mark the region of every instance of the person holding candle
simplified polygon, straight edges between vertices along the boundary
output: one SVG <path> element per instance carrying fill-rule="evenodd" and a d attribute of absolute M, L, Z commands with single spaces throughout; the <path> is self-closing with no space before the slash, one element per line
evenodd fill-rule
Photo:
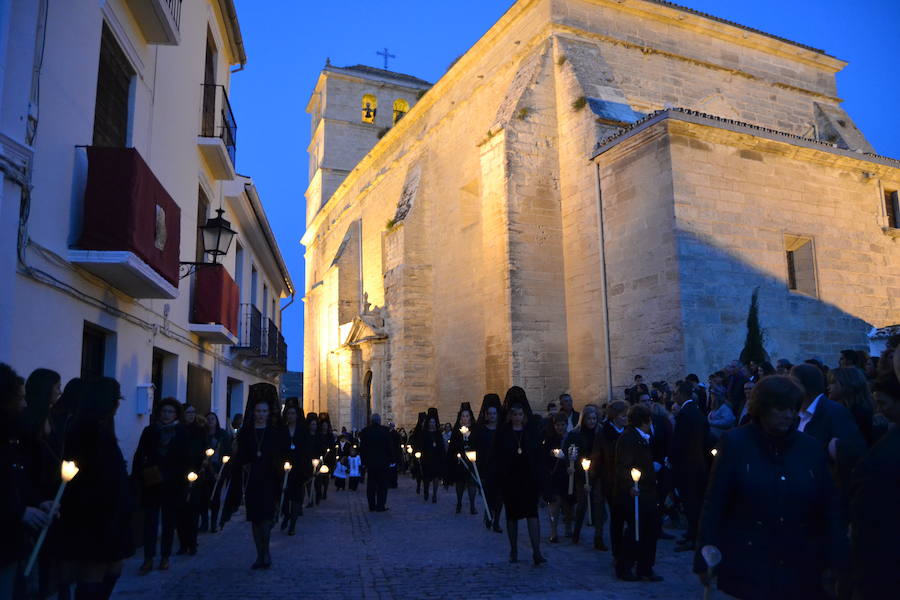
<path fill-rule="evenodd" d="M 524 390 L 516 385 L 506 392 L 505 402 L 507 421 L 498 433 L 495 458 L 501 494 L 506 512 L 507 533 L 510 545 L 509 562 L 518 562 L 518 521 L 525 518 L 532 547 L 532 555 L 535 566 L 547 562 L 540 552 L 540 532 L 538 516 L 538 503 L 544 484 L 543 475 L 546 470 L 543 465 L 544 456 L 541 451 L 541 423 L 533 415 Z"/>
<path fill-rule="evenodd" d="M 246 412 L 248 416 L 238 436 L 238 452 L 232 460 L 236 463 L 235 473 L 243 473 L 245 484 L 244 495 L 246 518 L 251 524 L 257 555 L 251 569 L 267 569 L 271 567 L 270 536 L 276 513 L 280 489 L 284 476 L 282 442 L 285 434 L 279 430 L 277 407 L 277 390 L 270 384 L 261 383 L 250 386 Z"/>
<path fill-rule="evenodd" d="M 65 487 L 60 506 L 60 531 L 63 558 L 75 566 L 77 584 L 75 598 L 106 599 L 110 597 L 122 570 L 122 561 L 133 555 L 132 518 L 136 505 L 126 467 L 126 462 L 117 441 L 114 425 L 121 394 L 119 383 L 111 378 L 102 378 L 87 383 L 84 402 L 80 404 L 72 421 L 63 458 L 76 464 L 77 474 Z"/>
<path fill-rule="evenodd" d="M 417 418 L 417 423 L 412 432 L 409 438 L 409 442 L 412 452 L 408 452 L 411 463 L 410 472 L 416 481 L 416 494 L 421 493 L 422 475 L 420 458 L 421 454 L 425 422 L 427 413 L 419 412 Z"/>
<path fill-rule="evenodd" d="M 209 446 L 213 451 L 213 455 L 207 461 L 205 479 L 208 483 L 207 488 L 209 494 L 201 513 L 201 522 L 199 532 L 217 533 L 217 521 L 221 504 L 221 492 L 223 485 L 223 479 L 219 475 L 223 470 L 223 457 L 232 455 L 232 436 L 224 429 L 220 425 L 217 413 L 210 412 L 205 416 Z"/>
<path fill-rule="evenodd" d="M 455 485 L 457 502 L 456 507 L 456 514 L 460 513 L 462 509 L 462 501 L 464 492 L 468 491 L 469 506 L 471 516 L 477 514 L 475 500 L 478 489 L 471 468 L 465 456 L 466 451 L 474 448 L 473 429 L 476 423 L 469 402 L 463 402 L 460 406 L 448 446 L 446 470 L 448 479 Z"/>
<path fill-rule="evenodd" d="M 490 510 L 484 514 L 484 526 L 498 533 L 503 533 L 500 524 L 500 514 L 502 510 L 502 499 L 499 492 L 494 454 L 496 436 L 501 418 L 501 402 L 498 394 L 491 393 L 484 395 L 474 435 L 474 446 L 477 452 L 479 467 L 479 473 L 486 500 Z"/>
<path fill-rule="evenodd" d="M 309 500 L 306 506 L 308 509 L 319 502 L 318 489 L 315 485 L 315 482 L 318 470 L 313 468 L 312 461 L 319 460 L 322 454 L 321 442 L 318 433 L 319 422 L 317 414 L 312 412 L 307 415 L 306 421 L 307 427 L 307 450 L 310 457 L 309 466 L 306 479 L 305 478 L 306 494 Z"/>
<path fill-rule="evenodd" d="M 616 576 L 621 580 L 657 582 L 663 579 L 653 572 L 659 528 L 658 496 L 651 440 L 651 411 L 646 405 L 638 404 L 631 407 L 628 412 L 628 424 L 616 443 L 615 458 L 614 502 L 613 507 L 616 522 L 626 524 L 621 541 L 615 545 L 614 554 Z M 639 476 L 639 482 L 635 483 L 634 476 Z"/>
<path fill-rule="evenodd" d="M 180 507 L 184 504 L 188 488 L 187 478 L 189 449 L 187 432 L 181 423 L 181 404 L 173 397 L 162 398 L 155 408 L 151 423 L 143 430 L 132 462 L 133 476 L 140 484 L 141 502 L 144 512 L 144 559 L 139 572 L 144 575 L 151 570 L 158 538 L 160 555 L 159 569 L 167 571 Z"/>
<path fill-rule="evenodd" d="M 760 379 L 751 395 L 749 411 L 752 420 L 749 425 L 726 431 L 720 439 L 703 507 L 694 567 L 702 582 L 707 583 L 709 574 L 702 552 L 708 545 L 718 549 L 722 557 L 717 572 L 719 590 L 735 597 L 749 599 L 820 599 L 826 597 L 822 587 L 822 576 L 828 568 L 840 570 L 848 566 L 849 543 L 847 537 L 847 524 L 827 461 L 826 449 L 819 441 L 797 430 L 798 414 L 807 394 L 798 379 L 774 375 Z"/>
<path fill-rule="evenodd" d="M 312 473 L 311 464 L 312 457 L 309 453 L 308 428 L 299 421 L 300 415 L 299 402 L 295 399 L 289 399 L 283 408 L 282 417 L 284 422 L 282 446 L 285 460 L 292 465 L 288 475 L 287 484 L 284 490 L 283 513 L 281 527 L 282 531 L 286 529 L 289 536 L 295 535 L 297 518 L 303 514 L 303 502 L 305 494 L 305 483 Z"/>
<path fill-rule="evenodd" d="M 567 427 L 568 414 L 557 412 L 549 419 L 553 428 L 546 430 L 542 445 L 547 473 L 545 477 L 549 484 L 546 498 L 549 505 L 551 532 L 549 539 L 550 543 L 558 543 L 558 527 L 561 513 L 564 521 L 566 535 L 572 536 L 572 521 L 575 502 L 574 496 L 568 493 L 569 464 L 563 445 Z"/>
<path fill-rule="evenodd" d="M 594 548 L 601 551 L 608 550 L 603 538 L 603 528 L 606 516 L 601 475 L 601 432 L 599 409 L 595 404 L 586 404 L 582 410 L 578 426 L 569 433 L 562 446 L 567 449 L 574 445 L 578 451 L 574 466 L 575 496 L 577 501 L 572 539 L 573 544 L 578 544 L 589 503 L 594 529 Z M 586 474 L 581 462 L 585 458 L 590 459 L 592 465 Z"/>
<path fill-rule="evenodd" d="M 315 478 L 316 492 L 316 503 L 318 504 L 320 500 L 326 500 L 331 478 L 336 466 L 337 458 L 335 447 L 337 445 L 336 440 L 329 417 L 327 413 L 321 413 L 319 421 L 319 428 L 318 441 L 323 463 L 328 469 L 318 473 Z"/>
<path fill-rule="evenodd" d="M 185 429 L 187 433 L 188 446 L 187 465 L 188 471 L 198 474 L 198 480 L 189 486 L 184 502 L 180 508 L 177 529 L 179 548 L 176 554 L 193 556 L 197 554 L 199 518 L 201 513 L 208 502 L 214 480 L 209 471 L 207 451 L 210 447 L 209 437 L 205 420 L 202 416 L 198 416 L 193 405 L 185 403 L 182 408 Z"/>
<path fill-rule="evenodd" d="M 428 501 L 430 495 L 433 504 L 437 502 L 437 491 L 439 482 L 444 472 L 446 451 L 436 408 L 429 408 L 427 414 L 421 438 L 421 457 L 420 461 L 424 488 L 424 501 Z"/>
<path fill-rule="evenodd" d="M 27 555 L 26 536 L 36 535 L 51 522 L 50 508 L 52 503 L 47 499 L 39 497 L 33 485 L 34 467 L 30 462 L 21 425 L 20 415 L 25 406 L 24 382 L 9 365 L 0 363 L 0 526 L 2 533 L 0 537 L 0 598 L 12 598 L 19 564 Z"/>

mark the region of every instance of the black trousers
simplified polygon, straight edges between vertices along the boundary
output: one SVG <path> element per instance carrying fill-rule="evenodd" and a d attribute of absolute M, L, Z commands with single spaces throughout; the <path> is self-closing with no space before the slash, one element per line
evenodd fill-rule
<path fill-rule="evenodd" d="M 674 474 L 674 483 L 683 504 L 686 519 L 688 524 L 685 537 L 690 540 L 696 540 L 706 483 L 706 476 L 702 473 L 679 473 Z"/>
<path fill-rule="evenodd" d="M 368 470 L 366 492 L 370 510 L 381 510 L 385 508 L 389 481 L 389 467 L 370 467 Z"/>
<path fill-rule="evenodd" d="M 178 519 L 179 505 L 172 503 L 166 503 L 159 505 L 149 506 L 144 509 L 144 530 L 143 535 L 145 560 L 150 560 L 156 556 L 156 550 L 157 540 L 160 539 L 160 555 L 165 558 L 171 555 L 173 542 Z M 162 527 L 162 533 L 160 538 L 160 520 Z"/>
<path fill-rule="evenodd" d="M 360 479 L 360 477 L 356 476 L 351 476 L 349 479 L 349 489 L 352 491 L 356 491 L 358 487 Z"/>
<path fill-rule="evenodd" d="M 659 516 L 656 501 L 650 502 L 641 502 L 639 508 L 638 541 L 635 540 L 635 529 L 634 508 L 633 503 L 617 507 L 625 526 L 619 544 L 619 552 L 616 556 L 616 569 L 629 570 L 636 566 L 637 575 L 650 574 L 655 563 L 656 551 L 659 529 Z"/>

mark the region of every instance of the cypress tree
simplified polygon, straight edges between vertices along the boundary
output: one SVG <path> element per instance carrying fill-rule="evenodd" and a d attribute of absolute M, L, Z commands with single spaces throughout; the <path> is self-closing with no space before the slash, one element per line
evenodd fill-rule
<path fill-rule="evenodd" d="M 752 295 L 747 321 L 747 333 L 744 347 L 740 355 L 740 361 L 745 365 L 751 362 L 761 363 L 768 360 L 768 355 L 764 348 L 765 336 L 759 322 L 758 305 L 758 299 L 759 289 L 757 286 Z"/>

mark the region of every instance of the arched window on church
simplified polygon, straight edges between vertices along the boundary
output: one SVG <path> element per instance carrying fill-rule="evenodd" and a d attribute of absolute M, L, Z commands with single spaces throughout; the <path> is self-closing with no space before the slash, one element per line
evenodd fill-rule
<path fill-rule="evenodd" d="M 409 104 L 406 100 L 402 99 L 396 99 L 393 104 L 393 123 L 396 124 L 409 110 Z"/>
<path fill-rule="evenodd" d="M 375 96 L 371 94 L 367 94 L 362 97 L 361 116 L 362 123 L 367 123 L 374 124 L 377 111 L 377 100 Z"/>

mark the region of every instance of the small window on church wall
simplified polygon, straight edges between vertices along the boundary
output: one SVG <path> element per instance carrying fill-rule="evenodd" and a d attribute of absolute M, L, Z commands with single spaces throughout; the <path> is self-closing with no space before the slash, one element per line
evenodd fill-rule
<path fill-rule="evenodd" d="M 788 288 L 792 291 L 815 297 L 817 297 L 817 287 L 814 246 L 812 238 L 808 237 L 789 235 L 785 234 L 784 240 L 786 255 Z"/>
<path fill-rule="evenodd" d="M 894 228 L 900 229 L 900 193 L 897 191 L 893 191 L 885 190 L 884 194 L 885 206 L 885 210 L 887 218 L 887 227 Z"/>
<path fill-rule="evenodd" d="M 409 110 L 409 105 L 407 101 L 403 99 L 396 99 L 393 104 L 393 123 L 396 124 Z"/>
<path fill-rule="evenodd" d="M 361 114 L 361 119 L 363 123 L 369 123 L 374 124 L 377 111 L 377 100 L 375 96 L 370 94 L 365 94 L 362 99 Z"/>

